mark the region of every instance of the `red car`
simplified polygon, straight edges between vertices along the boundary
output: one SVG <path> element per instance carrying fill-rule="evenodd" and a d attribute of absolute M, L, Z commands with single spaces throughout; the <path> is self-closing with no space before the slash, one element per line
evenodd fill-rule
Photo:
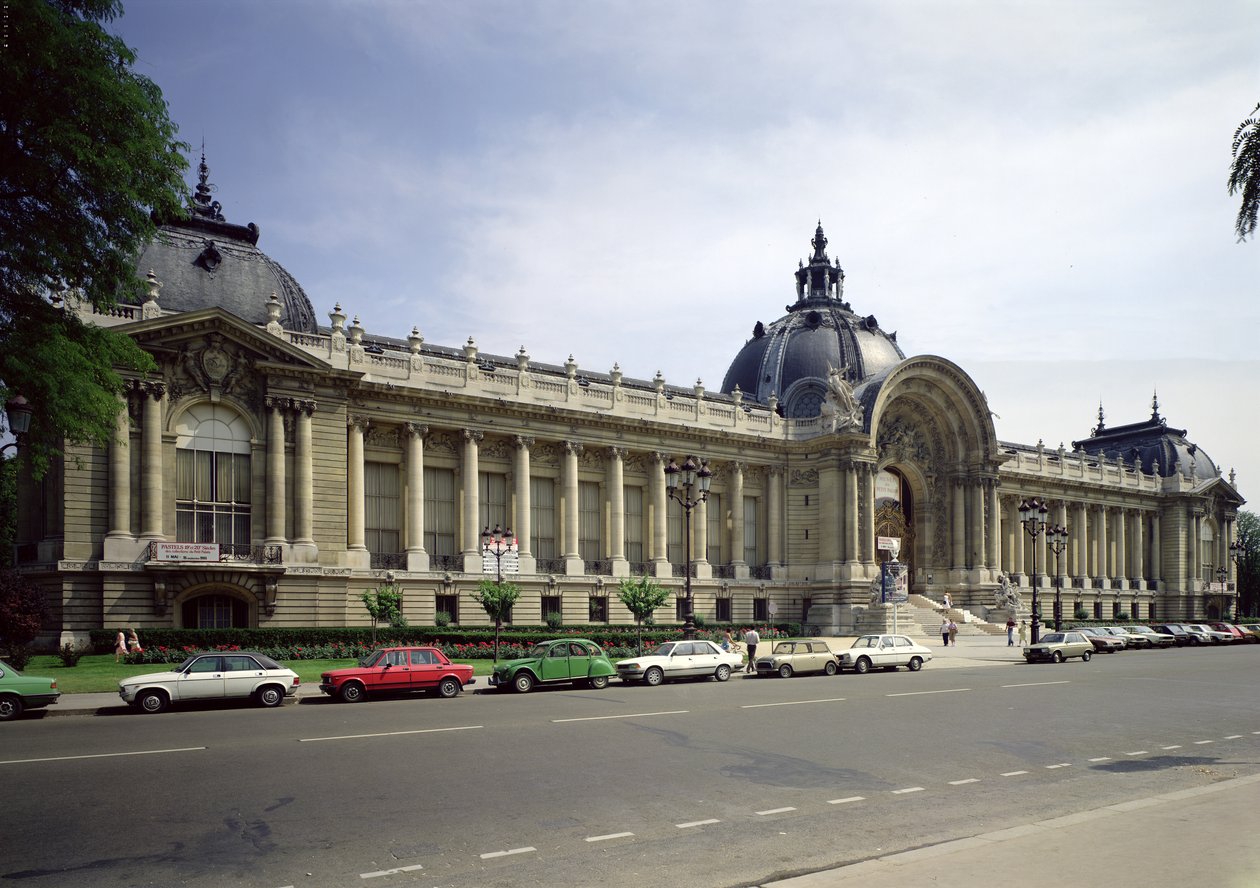
<path fill-rule="evenodd" d="M 1231 634 L 1234 642 L 1255 642 L 1260 639 L 1253 635 L 1240 629 L 1235 625 L 1224 622 L 1213 622 L 1209 624 L 1213 629 Z"/>
<path fill-rule="evenodd" d="M 464 687 L 475 683 L 472 665 L 451 663 L 439 649 L 431 647 L 396 647 L 377 650 L 362 659 L 357 666 L 323 672 L 319 687 L 321 691 L 343 702 L 360 702 L 371 694 L 396 694 L 420 691 L 435 691 L 439 697 L 456 697 Z"/>

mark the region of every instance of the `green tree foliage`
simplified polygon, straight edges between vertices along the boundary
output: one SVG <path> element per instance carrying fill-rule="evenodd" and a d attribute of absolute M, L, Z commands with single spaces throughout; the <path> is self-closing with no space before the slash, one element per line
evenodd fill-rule
<path fill-rule="evenodd" d="M 1239 241 L 1245 240 L 1255 232 L 1260 211 L 1260 115 L 1260 104 L 1257 104 L 1250 117 L 1243 121 L 1235 131 L 1232 146 L 1232 160 L 1228 182 L 1229 195 L 1241 195 L 1241 204 L 1235 225 L 1235 231 Z"/>
<path fill-rule="evenodd" d="M 397 585 L 393 583 L 386 583 L 374 590 L 364 592 L 361 598 L 372 621 L 372 644 L 376 645 L 376 629 L 379 624 L 386 624 L 395 628 L 404 628 L 408 624 L 402 613 L 402 594 Z"/>
<path fill-rule="evenodd" d="M 45 617 L 45 603 L 42 591 L 22 575 L 11 569 L 0 570 L 0 647 L 5 653 L 5 659 L 17 669 L 23 669 L 29 657 L 29 645 L 38 635 Z"/>
<path fill-rule="evenodd" d="M 1236 566 L 1236 579 L 1240 604 L 1240 614 L 1250 617 L 1260 616 L 1260 515 L 1246 510 L 1239 512 L 1236 523 L 1236 540 L 1242 547 L 1241 556 Z"/>
<path fill-rule="evenodd" d="M 136 54 L 102 26 L 122 13 L 121 0 L 9 0 L 5 4 L 6 47 L 0 53 L 0 297 L 0 400 L 20 392 L 35 408 L 27 453 L 39 474 L 65 442 L 106 444 L 113 432 L 122 382 L 114 367 L 152 370 L 152 360 L 124 335 L 83 323 L 61 306 L 63 293 L 102 308 L 142 292 L 134 267 L 134 256 L 156 230 L 151 212 L 169 216 L 181 212 L 186 145 L 175 140 L 176 130 L 157 85 L 132 70 Z"/>
<path fill-rule="evenodd" d="M 619 599 L 636 618 L 637 644 L 639 654 L 642 655 L 642 622 L 651 616 L 653 612 L 663 606 L 668 599 L 669 593 L 649 577 L 634 577 L 620 580 L 617 594 Z"/>
<path fill-rule="evenodd" d="M 0 459 L 0 568 L 12 567 L 13 563 L 13 547 L 15 543 L 17 526 L 16 518 L 17 484 L 16 459 Z"/>
<path fill-rule="evenodd" d="M 482 580 L 473 596 L 479 602 L 490 618 L 494 620 L 495 631 L 494 642 L 494 662 L 498 660 L 500 633 L 503 621 L 510 616 L 512 608 L 520 596 L 519 587 L 510 582 L 497 582 L 489 580 Z"/>

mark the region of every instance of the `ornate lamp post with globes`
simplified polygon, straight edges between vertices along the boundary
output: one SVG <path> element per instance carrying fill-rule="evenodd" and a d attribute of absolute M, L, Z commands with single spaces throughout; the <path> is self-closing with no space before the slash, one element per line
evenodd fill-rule
<path fill-rule="evenodd" d="M 1040 630 L 1038 596 L 1037 549 L 1035 544 L 1037 537 L 1046 532 L 1048 508 L 1045 503 L 1035 498 L 1022 500 L 1018 509 L 1021 518 L 1021 524 L 1033 543 L 1032 602 L 1031 644 L 1039 643 L 1039 631 Z"/>
<path fill-rule="evenodd" d="M 1048 547 L 1055 554 L 1055 582 L 1054 623 L 1056 632 L 1062 630 L 1062 604 L 1061 600 L 1062 580 L 1062 574 L 1060 568 L 1060 556 L 1066 549 L 1068 542 L 1068 530 L 1065 526 L 1057 524 L 1049 527 L 1046 531 Z"/>
<path fill-rule="evenodd" d="M 1246 555 L 1246 548 L 1241 540 L 1236 540 L 1229 545 L 1229 556 L 1235 566 L 1235 599 L 1234 618 L 1236 623 L 1241 619 L 1241 583 L 1243 566 Z"/>
<path fill-rule="evenodd" d="M 484 555 L 490 555 L 494 557 L 496 562 L 496 583 L 501 584 L 503 580 L 502 565 L 502 558 L 512 550 L 514 540 L 511 529 L 504 531 L 497 523 L 492 531 L 487 527 L 481 535 L 482 549 Z"/>
<path fill-rule="evenodd" d="M 684 617 L 684 638 L 693 639 L 697 636 L 694 620 L 694 605 L 691 582 L 692 558 L 691 512 L 696 506 L 707 501 L 713 472 L 709 469 L 707 460 L 701 461 L 697 466 L 696 457 L 688 456 L 681 467 L 672 459 L 664 469 L 667 494 L 681 505 L 684 511 L 685 576 L 684 581 L 685 606 Z"/>

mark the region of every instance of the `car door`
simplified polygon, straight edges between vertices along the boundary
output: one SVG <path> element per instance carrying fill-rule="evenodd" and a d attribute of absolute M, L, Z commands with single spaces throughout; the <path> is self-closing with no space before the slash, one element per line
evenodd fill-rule
<path fill-rule="evenodd" d="M 585 645 L 578 642 L 569 642 L 568 673 L 571 678 L 583 678 L 590 676 L 592 655 Z"/>
<path fill-rule="evenodd" d="M 224 695 L 225 686 L 222 659 L 221 655 L 206 655 L 196 658 L 187 668 L 177 683 L 176 691 L 180 700 L 209 699 L 221 699 Z"/>
<path fill-rule="evenodd" d="M 411 668 L 410 677 L 410 689 L 415 690 L 428 690 L 436 687 L 442 674 L 443 665 L 439 661 L 433 651 L 421 649 L 414 649 L 409 652 Z"/>
<path fill-rule="evenodd" d="M 222 656 L 224 675 L 224 696 L 228 698 L 242 698 L 250 696 L 261 678 L 265 676 L 265 671 L 253 657 L 238 654 Z"/>
<path fill-rule="evenodd" d="M 825 642 L 808 642 L 802 644 L 798 644 L 794 659 L 799 665 L 795 666 L 796 671 L 821 671 L 830 655 Z"/>
<path fill-rule="evenodd" d="M 410 690 L 410 666 L 406 650 L 386 650 L 372 671 L 370 679 L 376 683 L 369 689 L 387 693 Z"/>
<path fill-rule="evenodd" d="M 569 643 L 565 642 L 558 642 L 551 645 L 548 649 L 540 664 L 541 676 L 541 681 L 565 681 L 570 678 Z"/>
<path fill-rule="evenodd" d="M 877 647 L 873 649 L 872 654 L 873 663 L 878 666 L 894 665 L 897 661 L 897 656 L 894 637 L 890 636 L 881 636 L 878 640 Z"/>
<path fill-rule="evenodd" d="M 692 675 L 701 676 L 711 675 L 715 672 L 720 661 L 721 650 L 711 643 L 702 641 L 692 642 L 693 651 L 690 666 Z"/>

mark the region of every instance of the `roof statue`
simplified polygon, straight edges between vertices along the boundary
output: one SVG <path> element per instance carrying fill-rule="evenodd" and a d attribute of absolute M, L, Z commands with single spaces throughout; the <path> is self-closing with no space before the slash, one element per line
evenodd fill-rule
<path fill-rule="evenodd" d="M 828 391 L 821 409 L 821 416 L 831 432 L 841 432 L 853 429 L 862 429 L 863 409 L 854 399 L 852 387 L 845 378 L 841 368 L 830 367 L 828 373 Z"/>

